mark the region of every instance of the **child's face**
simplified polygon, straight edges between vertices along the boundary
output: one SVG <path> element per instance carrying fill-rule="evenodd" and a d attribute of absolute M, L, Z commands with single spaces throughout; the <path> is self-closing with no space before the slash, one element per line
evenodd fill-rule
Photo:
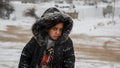
<path fill-rule="evenodd" d="M 52 40 L 56 40 L 61 36 L 63 28 L 63 23 L 58 23 L 58 24 L 51 28 L 48 32 L 49 36 Z"/>

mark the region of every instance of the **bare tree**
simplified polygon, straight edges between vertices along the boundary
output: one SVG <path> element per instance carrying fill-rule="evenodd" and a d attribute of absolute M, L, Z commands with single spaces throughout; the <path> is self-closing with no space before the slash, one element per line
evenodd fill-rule
<path fill-rule="evenodd" d="M 8 3 L 6 2 L 0 2 L 0 17 L 4 19 L 9 19 L 10 18 L 10 14 L 14 11 L 14 7 Z"/>
<path fill-rule="evenodd" d="M 36 15 L 35 10 L 37 9 L 34 8 L 30 8 L 32 9 L 27 9 L 27 11 L 23 14 L 26 16 L 35 17 L 33 18 L 38 19 L 40 18 Z"/>

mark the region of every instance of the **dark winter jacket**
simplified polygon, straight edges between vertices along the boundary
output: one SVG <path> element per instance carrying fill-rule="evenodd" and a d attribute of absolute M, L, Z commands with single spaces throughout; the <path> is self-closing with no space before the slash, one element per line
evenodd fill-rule
<path fill-rule="evenodd" d="M 35 24 L 33 25 L 32 30 L 34 37 L 32 37 L 32 39 L 27 43 L 22 52 L 19 64 L 19 68 L 41 68 L 40 65 L 40 63 L 42 59 L 41 59 L 43 55 L 43 53 L 46 48 L 47 42 L 46 43 L 47 39 L 45 37 L 47 36 L 46 29 L 48 29 L 59 22 L 63 22 L 64 23 L 64 27 L 62 32 L 62 36 L 57 40 L 56 40 L 54 48 L 54 52 L 52 61 L 51 62 L 50 68 L 74 68 L 75 58 L 74 52 L 73 43 L 70 37 L 69 38 L 69 34 L 71 30 L 73 25 L 73 21 L 72 20 L 69 16 L 65 14 L 60 12 L 58 9 L 54 8 L 49 8 Z"/>

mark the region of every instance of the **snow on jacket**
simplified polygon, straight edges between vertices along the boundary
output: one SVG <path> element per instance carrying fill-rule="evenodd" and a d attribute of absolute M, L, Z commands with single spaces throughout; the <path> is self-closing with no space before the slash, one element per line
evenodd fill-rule
<path fill-rule="evenodd" d="M 48 29 L 53 25 L 59 23 L 57 22 L 62 22 L 64 23 L 64 27 L 62 32 L 62 36 L 57 40 L 56 40 L 54 48 L 54 52 L 53 59 L 51 63 L 50 68 L 74 68 L 75 58 L 74 52 L 73 43 L 70 37 L 69 36 L 71 30 L 73 25 L 73 21 L 72 21 L 71 17 L 70 17 L 67 15 L 59 11 L 58 9 L 54 8 L 49 8 L 49 9 L 45 11 L 45 12 L 37 22 L 36 20 L 36 22 L 32 27 L 32 31 L 34 36 L 32 38 L 26 45 L 23 49 L 20 59 L 19 65 L 18 68 L 41 68 L 40 63 L 42 59 L 43 53 L 46 48 L 47 42 L 46 35 L 47 37 L 46 29 Z"/>

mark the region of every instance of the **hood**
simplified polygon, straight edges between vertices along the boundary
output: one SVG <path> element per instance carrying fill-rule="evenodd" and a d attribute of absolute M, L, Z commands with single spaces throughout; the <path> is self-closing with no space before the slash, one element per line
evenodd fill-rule
<path fill-rule="evenodd" d="M 37 22 L 33 24 L 32 29 L 33 34 L 36 40 L 40 43 L 46 42 L 45 41 L 45 37 L 47 36 L 46 29 L 47 29 L 52 26 L 60 22 L 63 22 L 64 23 L 64 27 L 62 32 L 62 36 L 55 42 L 58 43 L 62 43 L 66 41 L 67 40 L 71 30 L 72 30 L 73 25 L 73 21 L 69 15 L 68 17 L 68 15 L 61 12 L 56 8 L 48 8 L 50 9 L 46 10 L 39 20 L 35 21 Z"/>

